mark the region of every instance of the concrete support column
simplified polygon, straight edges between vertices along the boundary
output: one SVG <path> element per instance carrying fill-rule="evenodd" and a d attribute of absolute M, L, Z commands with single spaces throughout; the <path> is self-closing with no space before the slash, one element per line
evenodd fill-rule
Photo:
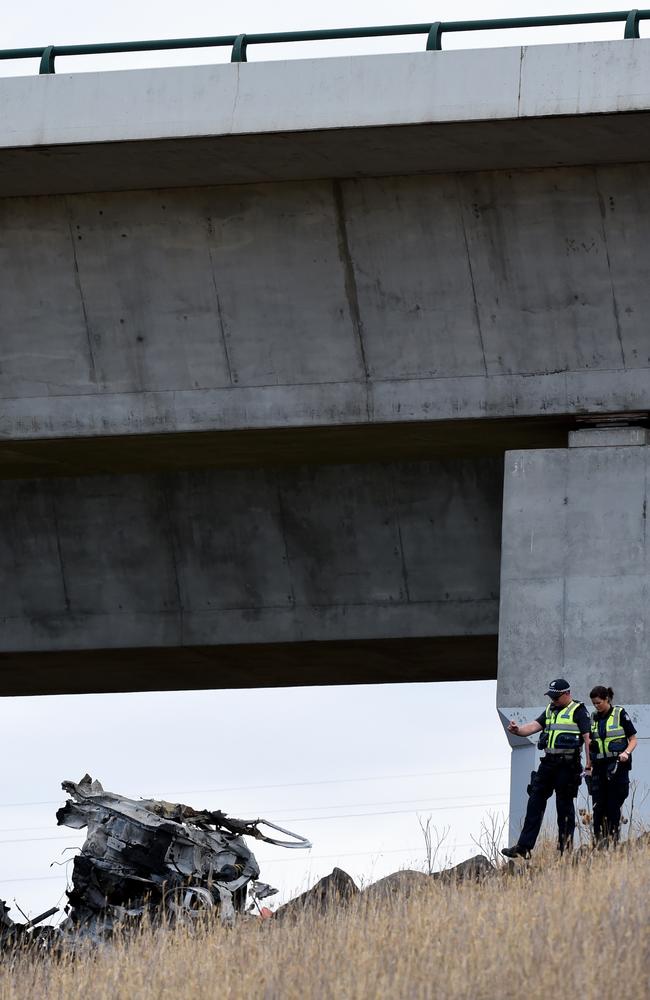
<path fill-rule="evenodd" d="M 544 692 L 550 680 L 562 676 L 570 682 L 574 696 L 591 707 L 589 691 L 596 684 L 612 685 L 616 703 L 626 706 L 638 730 L 639 746 L 634 754 L 631 778 L 635 786 L 632 823 L 650 820 L 650 542 L 646 528 L 650 452 L 648 431 L 640 427 L 603 427 L 572 432 L 567 449 L 508 452 L 505 460 L 497 704 L 504 728 L 511 717 L 522 723 L 538 716 L 546 702 Z M 526 786 L 536 761 L 533 742 L 509 739 L 512 746 L 510 836 L 517 837 L 526 801 Z M 629 813 L 632 796 L 625 805 Z"/>
<path fill-rule="evenodd" d="M 516 843 L 524 821 L 527 803 L 527 789 L 531 773 L 537 766 L 535 747 L 529 740 L 525 740 L 512 747 L 511 760 L 509 826 L 509 836 L 507 841 L 511 844 Z"/>

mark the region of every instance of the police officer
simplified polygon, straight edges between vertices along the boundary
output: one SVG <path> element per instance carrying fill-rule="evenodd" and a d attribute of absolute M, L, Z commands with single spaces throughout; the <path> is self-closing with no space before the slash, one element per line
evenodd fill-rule
<path fill-rule="evenodd" d="M 591 760 L 592 764 L 591 791 L 593 802 L 593 826 L 596 843 L 604 846 L 618 842 L 620 828 L 621 808 L 629 793 L 629 775 L 631 768 L 631 754 L 637 744 L 636 730 L 628 714 L 624 708 L 612 704 L 614 693 L 611 687 L 599 685 L 591 690 L 590 697 L 594 706 L 591 722 Z"/>
<path fill-rule="evenodd" d="M 586 766 L 589 766 L 589 747 L 591 724 L 585 705 L 572 699 L 569 682 L 561 678 L 552 681 L 546 693 L 551 702 L 536 720 L 520 726 L 511 720 L 507 728 L 510 733 L 524 737 L 540 732 L 539 748 L 545 751 L 537 771 L 533 773 L 528 787 L 529 797 L 524 823 L 516 845 L 502 849 L 501 853 L 508 858 L 520 856 L 528 858 L 536 842 L 542 823 L 548 798 L 555 792 L 558 827 L 558 847 L 561 852 L 572 845 L 575 826 L 575 811 L 574 804 L 581 778 L 581 746 L 585 744 Z"/>

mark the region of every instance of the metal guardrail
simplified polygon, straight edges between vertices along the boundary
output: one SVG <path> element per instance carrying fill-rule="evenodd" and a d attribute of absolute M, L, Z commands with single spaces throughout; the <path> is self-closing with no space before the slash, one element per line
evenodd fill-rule
<path fill-rule="evenodd" d="M 55 73 L 55 58 L 61 56 L 90 55 L 221 47 L 231 47 L 231 62 L 247 62 L 247 47 L 254 45 L 414 35 L 426 35 L 426 51 L 441 51 L 443 34 L 476 31 L 616 23 L 624 23 L 624 39 L 640 38 L 639 25 L 641 21 L 650 19 L 650 9 L 633 9 L 622 11 L 481 20 L 453 21 L 352 28 L 312 30 L 288 32 L 245 34 L 208 37 L 65 45 L 0 50 L 0 60 L 40 59 L 39 74 L 51 74 Z"/>

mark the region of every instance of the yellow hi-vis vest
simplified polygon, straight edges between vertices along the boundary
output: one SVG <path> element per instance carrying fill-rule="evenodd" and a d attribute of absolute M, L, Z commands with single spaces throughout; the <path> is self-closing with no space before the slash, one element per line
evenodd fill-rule
<path fill-rule="evenodd" d="M 574 720 L 575 713 L 581 703 L 572 700 L 568 705 L 561 709 L 555 709 L 550 705 L 546 706 L 544 732 L 546 739 L 546 753 L 554 753 L 569 752 L 579 749 L 581 742 L 579 727 Z"/>
<path fill-rule="evenodd" d="M 623 710 L 621 706 L 613 706 L 612 711 L 605 722 L 605 738 L 601 739 L 599 732 L 599 718 L 596 712 L 592 713 L 591 730 L 591 756 L 598 759 L 613 757 L 627 748 L 627 738 L 621 723 L 621 714 Z"/>

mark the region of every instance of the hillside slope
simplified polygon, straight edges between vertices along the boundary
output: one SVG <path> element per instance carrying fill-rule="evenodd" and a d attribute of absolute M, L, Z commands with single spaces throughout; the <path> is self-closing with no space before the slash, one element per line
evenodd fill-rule
<path fill-rule="evenodd" d="M 64 957 L 57 961 L 21 959 L 0 969 L 0 1000 L 46 997 L 50 1000 L 159 1000 L 233 998 L 348 1000 L 411 998 L 471 998 L 477 1000 L 523 995 L 529 998 L 547 998 L 551 992 L 608 1000 L 625 996 L 641 997 L 650 994 L 650 840 L 615 852 L 595 854 L 577 860 L 556 858 L 551 848 L 543 848 L 531 864 L 503 870 L 478 883 L 448 883 L 432 880 L 406 898 L 361 893 L 345 905 L 331 906 L 325 914 L 305 913 L 292 921 L 248 920 L 231 930 L 214 925 L 193 930 L 143 931 L 135 940 L 118 942 L 97 952 Z"/>

